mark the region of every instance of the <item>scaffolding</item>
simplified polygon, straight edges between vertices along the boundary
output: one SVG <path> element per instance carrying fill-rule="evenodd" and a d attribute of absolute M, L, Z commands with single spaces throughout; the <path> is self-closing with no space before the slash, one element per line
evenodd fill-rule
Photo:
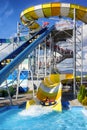
<path fill-rule="evenodd" d="M 74 77 L 73 84 L 73 92 L 74 98 L 76 95 L 76 76 L 78 76 L 78 72 L 80 72 L 81 79 L 81 83 L 82 85 L 83 69 L 83 42 L 82 44 L 83 38 L 83 34 L 82 25 L 78 25 L 76 21 L 76 19 L 75 8 L 73 13 L 72 11 L 74 17 L 73 22 L 73 27 L 72 29 L 60 30 L 56 30 L 56 29 L 51 32 L 45 39 L 43 39 L 42 43 L 39 44 L 28 57 L 26 57 L 28 61 L 28 65 L 27 70 L 32 72 L 32 79 L 37 79 L 37 81 L 45 77 L 49 74 L 54 73 L 61 73 L 60 69 L 62 64 L 62 69 L 68 68 L 73 70 L 72 72 Z M 34 35 L 32 34 L 31 34 L 30 30 L 26 30 L 26 28 L 22 25 L 18 23 L 17 26 L 17 43 L 18 47 L 20 43 L 19 39 L 20 35 L 25 35 L 27 31 L 28 36 L 28 38 L 32 36 L 30 35 Z M 18 66 L 18 72 L 19 72 L 18 76 L 17 89 L 17 93 L 16 95 L 18 95 L 18 91 L 20 74 L 20 69 Z M 67 60 L 65 59 L 70 59 L 70 62 L 72 63 L 67 64 Z M 37 35 L 36 40 L 38 37 Z M 13 43 L 15 44 L 14 41 Z M 15 46 L 14 44 L 13 47 Z M 23 69 L 22 67 L 21 69 Z M 17 100 L 17 96 L 16 97 Z M 32 81 L 33 83 L 33 80 Z"/>
<path fill-rule="evenodd" d="M 82 85 L 82 80 L 83 74 L 82 76 L 83 66 L 82 68 L 83 64 L 82 61 L 83 57 L 82 55 L 83 47 L 82 43 L 83 39 L 82 25 L 78 25 L 77 21 L 76 23 L 76 19 L 75 8 L 73 12 L 72 11 L 73 17 L 73 27 L 72 29 L 62 30 L 63 31 L 59 30 L 60 31 L 53 30 L 43 41 L 32 53 L 29 59 L 29 61 L 31 64 L 31 69 L 33 73 L 33 76 L 37 78 L 38 79 L 42 78 L 53 72 L 60 72 L 61 65 L 63 65 L 63 68 L 71 69 L 73 70 L 72 72 L 74 77 L 73 84 L 73 91 L 74 97 L 76 94 L 76 76 L 78 76 L 78 72 L 80 72 L 81 79 L 81 83 Z M 67 64 L 67 60 L 65 59 L 70 59 L 70 62 L 72 63 Z"/>

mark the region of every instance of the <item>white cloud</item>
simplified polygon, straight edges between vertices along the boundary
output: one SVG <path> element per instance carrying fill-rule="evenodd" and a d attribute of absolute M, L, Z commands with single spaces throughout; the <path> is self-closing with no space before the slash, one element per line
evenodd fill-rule
<path fill-rule="evenodd" d="M 0 6 L 0 26 L 2 26 L 4 24 L 4 22 L 6 22 L 6 18 L 8 18 L 11 15 L 13 14 L 13 10 L 12 7 L 10 5 L 9 1 L 6 1 L 4 2 L 4 6 L 2 5 Z M 2 4 L 2 3 L 1 3 Z"/>
<path fill-rule="evenodd" d="M 5 16 L 8 17 L 13 14 L 13 9 L 9 9 L 11 10 L 7 10 L 5 13 Z"/>
<path fill-rule="evenodd" d="M 8 8 L 9 6 L 9 2 L 7 0 L 4 4 L 4 7 L 3 5 L 1 6 L 0 7 L 0 16 L 2 14 L 3 15 Z"/>
<path fill-rule="evenodd" d="M 83 25 L 83 42 L 84 46 L 87 46 L 87 25 Z"/>
<path fill-rule="evenodd" d="M 83 71 L 87 71 L 87 25 L 83 25 Z"/>

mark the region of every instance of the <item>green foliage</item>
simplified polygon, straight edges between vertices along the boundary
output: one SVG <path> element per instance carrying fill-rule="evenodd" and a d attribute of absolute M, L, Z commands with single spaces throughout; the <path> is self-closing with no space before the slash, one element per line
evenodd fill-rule
<path fill-rule="evenodd" d="M 79 93 L 77 97 L 80 103 L 81 103 L 84 98 L 84 96 Z"/>
<path fill-rule="evenodd" d="M 15 89 L 11 86 L 10 85 L 9 89 L 11 97 L 15 94 Z"/>
<path fill-rule="evenodd" d="M 85 106 L 87 106 L 87 97 L 85 96 L 86 97 L 82 100 L 82 104 Z"/>
<path fill-rule="evenodd" d="M 8 96 L 8 94 L 6 90 L 2 89 L 0 91 L 0 97 L 4 97 Z"/>
<path fill-rule="evenodd" d="M 76 82 L 80 82 L 81 80 L 81 78 L 80 77 L 76 77 Z"/>
<path fill-rule="evenodd" d="M 81 85 L 80 88 L 80 90 L 77 96 L 77 97 L 80 103 L 81 102 L 82 104 L 82 101 L 85 97 L 87 93 L 87 90 L 86 90 L 84 85 Z"/>
<path fill-rule="evenodd" d="M 7 89 L 1 89 L 0 92 L 0 97 L 7 97 L 8 95 Z M 11 86 L 10 85 L 9 89 L 11 97 L 15 94 L 15 91 L 13 87 Z"/>

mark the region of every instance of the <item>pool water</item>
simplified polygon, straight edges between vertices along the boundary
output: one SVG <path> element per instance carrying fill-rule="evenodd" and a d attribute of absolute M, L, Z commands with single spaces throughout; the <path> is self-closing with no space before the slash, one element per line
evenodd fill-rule
<path fill-rule="evenodd" d="M 82 108 L 76 107 L 74 107 L 68 110 L 64 110 L 61 112 L 57 112 L 53 111 L 50 109 L 39 106 L 32 106 L 29 110 L 25 110 L 17 108 L 14 108 L 6 110 L 2 112 L 0 112 L 0 130 L 87 130 L 87 116 L 83 116 L 85 115 L 82 113 Z"/>

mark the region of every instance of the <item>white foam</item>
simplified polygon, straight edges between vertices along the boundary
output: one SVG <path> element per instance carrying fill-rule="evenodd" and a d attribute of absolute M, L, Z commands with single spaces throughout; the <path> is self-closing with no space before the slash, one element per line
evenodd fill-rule
<path fill-rule="evenodd" d="M 87 110 L 85 109 L 82 110 L 82 111 L 85 116 L 87 116 Z"/>
<path fill-rule="evenodd" d="M 34 117 L 39 116 L 50 113 L 51 111 L 52 113 L 52 109 L 48 107 L 44 107 L 40 105 L 33 105 L 28 109 L 26 109 L 18 113 L 23 116 L 29 116 Z"/>

